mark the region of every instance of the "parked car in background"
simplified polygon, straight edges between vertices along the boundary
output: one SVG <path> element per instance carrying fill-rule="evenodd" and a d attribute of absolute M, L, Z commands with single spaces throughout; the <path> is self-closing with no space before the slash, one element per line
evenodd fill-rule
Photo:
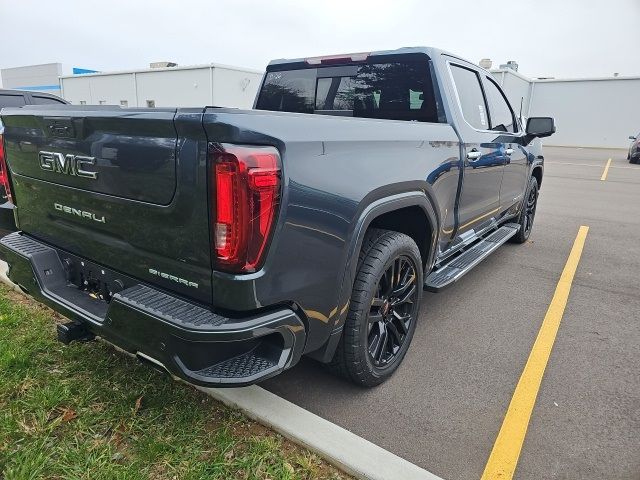
<path fill-rule="evenodd" d="M 67 104 L 70 103 L 57 96 L 45 93 L 16 90 L 0 89 L 0 110 L 5 107 L 19 107 L 27 105 Z M 0 182 L 0 238 L 16 230 L 14 215 L 13 213 L 14 207 L 9 195 L 5 190 L 4 186 L 5 182 Z M 7 174 L 0 167 L 0 178 Z M 0 120 L 0 136 L 3 131 L 2 122 Z M 4 147 L 0 144 L 0 150 Z"/>
<path fill-rule="evenodd" d="M 0 109 L 7 107 L 20 107 L 26 105 L 67 104 L 70 103 L 61 98 L 51 94 L 36 92 L 17 90 L 0 89 Z"/>
<path fill-rule="evenodd" d="M 629 149 L 627 158 L 631 164 L 640 163 L 640 133 L 636 136 L 630 136 L 629 138 L 632 142 Z"/>

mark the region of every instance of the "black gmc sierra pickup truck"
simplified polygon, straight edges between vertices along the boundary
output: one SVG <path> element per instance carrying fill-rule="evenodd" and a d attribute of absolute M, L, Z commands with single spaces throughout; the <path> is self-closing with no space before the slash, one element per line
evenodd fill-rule
<path fill-rule="evenodd" d="M 508 240 L 524 243 L 530 235 L 543 173 L 543 159 L 530 148 L 532 140 L 555 132 L 553 118 L 529 118 L 525 128 L 490 73 L 452 54 L 430 48 L 405 48 L 396 50 L 270 62 L 253 111 L 224 108 L 131 109 L 103 106 L 31 106 L 3 109 L 4 138 L 0 152 L 0 182 L 13 206 L 19 231 L 0 240 L 1 257 L 9 264 L 8 277 L 27 293 L 73 320 L 57 328 L 62 342 L 101 336 L 146 362 L 203 387 L 253 384 L 295 365 L 304 353 L 329 365 L 333 370 L 359 385 L 373 386 L 387 379 L 402 362 L 415 331 L 423 288 L 434 292 L 450 285 Z"/>

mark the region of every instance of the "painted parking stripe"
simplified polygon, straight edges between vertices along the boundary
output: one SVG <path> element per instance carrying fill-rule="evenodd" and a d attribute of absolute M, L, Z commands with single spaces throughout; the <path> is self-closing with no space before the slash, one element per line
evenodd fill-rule
<path fill-rule="evenodd" d="M 606 164 L 602 175 L 600 180 L 603 181 L 605 181 L 607 177 L 608 173 L 611 163 L 611 158 L 609 158 Z"/>
<path fill-rule="evenodd" d="M 589 227 L 581 225 L 549 306 L 526 364 L 514 392 L 506 414 L 482 476 L 482 480 L 507 480 L 512 478 L 516 468 L 532 412 L 540 386 L 569 296 L 574 276 L 581 257 Z"/>
<path fill-rule="evenodd" d="M 545 166 L 553 165 L 554 166 L 558 165 L 569 166 L 581 166 L 588 167 L 601 168 L 601 165 L 582 163 L 558 162 L 550 162 L 546 161 Z M 636 170 L 640 171 L 637 167 L 630 167 L 614 165 L 610 165 L 610 169 L 629 169 Z"/>

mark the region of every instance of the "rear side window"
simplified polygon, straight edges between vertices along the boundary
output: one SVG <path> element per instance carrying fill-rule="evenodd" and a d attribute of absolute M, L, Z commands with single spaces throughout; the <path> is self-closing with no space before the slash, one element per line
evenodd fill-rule
<path fill-rule="evenodd" d="M 439 122 L 438 111 L 428 61 L 423 61 L 407 62 L 373 63 L 330 70 L 312 69 L 304 69 L 267 73 L 256 107 L 264 110 L 344 115 L 357 117 L 432 122 Z"/>
<path fill-rule="evenodd" d="M 473 127 L 480 130 L 488 130 L 489 127 L 484 97 L 477 73 L 469 69 L 451 64 L 451 70 L 456 90 L 459 98 L 464 119 Z"/>
<path fill-rule="evenodd" d="M 65 104 L 65 102 L 61 100 L 56 99 L 49 97 L 33 96 L 32 94 L 32 100 L 34 104 L 39 104 L 37 105 L 46 104 Z"/>
<path fill-rule="evenodd" d="M 20 95 L 4 95 L 0 94 L 0 109 L 4 107 L 20 107 L 26 104 L 24 96 Z"/>
<path fill-rule="evenodd" d="M 512 111 L 504 96 L 495 83 L 491 79 L 487 77 L 485 84 L 486 88 L 487 101 L 489 106 L 491 125 L 491 130 L 506 132 L 515 132 L 514 123 L 514 116 Z"/>

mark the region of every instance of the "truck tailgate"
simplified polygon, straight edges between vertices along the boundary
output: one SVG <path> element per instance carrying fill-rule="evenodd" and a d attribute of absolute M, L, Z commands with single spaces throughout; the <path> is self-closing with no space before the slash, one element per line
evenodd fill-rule
<path fill-rule="evenodd" d="M 122 109 L 115 107 L 31 107 L 2 111 L 7 160 L 17 211 L 18 227 L 25 233 L 64 250 L 126 274 L 203 301 L 211 301 L 211 286 L 206 164 L 200 156 L 206 144 L 200 114 L 191 110 L 181 114 L 174 109 Z M 190 133 L 181 136 L 180 129 Z"/>
<path fill-rule="evenodd" d="M 20 148 L 11 155 L 11 169 L 15 174 L 87 191 L 102 193 L 133 200 L 166 205 L 172 200 L 176 184 L 175 161 L 176 133 L 173 122 L 175 110 L 124 113 L 119 109 L 75 112 L 72 106 L 43 113 L 7 118 L 7 134 L 20 142 Z M 95 175 L 83 176 L 74 171 L 76 155 L 86 160 L 80 166 Z M 47 152 L 51 154 L 42 156 L 39 152 Z"/>

